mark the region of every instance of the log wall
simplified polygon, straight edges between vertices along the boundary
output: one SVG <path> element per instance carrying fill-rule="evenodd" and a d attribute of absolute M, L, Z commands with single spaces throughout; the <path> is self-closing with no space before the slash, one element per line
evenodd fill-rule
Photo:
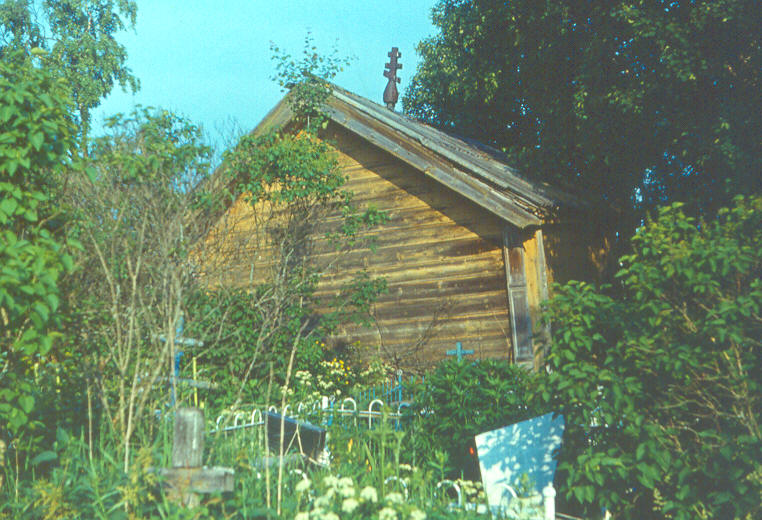
<path fill-rule="evenodd" d="M 445 353 L 460 341 L 465 349 L 473 349 L 477 358 L 512 358 L 512 351 L 502 239 L 503 221 L 420 172 L 338 126 L 331 123 L 323 135 L 336 149 L 340 166 L 347 178 L 345 188 L 355 194 L 354 201 L 360 209 L 371 205 L 387 213 L 388 222 L 374 231 L 375 249 L 358 248 L 337 258 L 322 234 L 341 220 L 338 214 L 315 215 L 319 222 L 310 251 L 311 258 L 319 264 L 330 265 L 318 287 L 318 296 L 326 300 L 336 295 L 356 273 L 366 269 L 371 276 L 385 277 L 389 289 L 373 307 L 374 327 L 346 326 L 331 341 L 337 346 L 359 344 L 366 357 L 380 357 L 391 364 L 410 370 L 426 368 L 446 357 Z M 205 272 L 222 284 L 245 287 L 267 278 L 272 244 L 258 230 L 255 219 L 273 218 L 267 208 L 252 207 L 243 199 L 232 204 L 206 239 Z"/>
<path fill-rule="evenodd" d="M 412 368 L 427 366 L 445 357 L 445 352 L 461 340 L 465 349 L 473 349 L 478 357 L 509 357 L 511 352 L 507 299 L 502 247 L 502 221 L 465 199 L 379 149 L 339 127 L 330 125 L 325 136 L 338 149 L 340 166 L 348 178 L 346 188 L 355 193 L 355 201 L 360 206 L 372 205 L 387 212 L 390 221 L 377 231 L 377 250 L 349 258 L 336 266 L 334 271 L 320 285 L 319 291 L 325 294 L 337 291 L 339 285 L 351 272 L 365 268 L 374 276 L 384 276 L 389 290 L 374 306 L 375 328 L 347 327 L 334 341 L 352 343 L 358 341 L 376 355 L 394 363 Z"/>
<path fill-rule="evenodd" d="M 547 285 L 554 281 L 562 282 L 572 278 L 596 279 L 597 230 L 577 224 L 548 224 L 539 229 L 519 230 L 342 127 L 331 123 L 322 136 L 334 145 L 342 171 L 347 177 L 346 189 L 353 192 L 357 207 L 373 206 L 386 212 L 390 221 L 373 232 L 377 248 L 358 248 L 337 258 L 323 233 L 341 221 L 337 212 L 312 216 L 318 223 L 308 253 L 317 264 L 331 265 L 319 283 L 318 296 L 326 300 L 336 295 L 361 269 L 387 280 L 388 290 L 373 307 L 374 327 L 347 326 L 330 340 L 337 346 L 360 344 L 367 357 L 380 357 L 392 364 L 409 370 L 426 368 L 442 359 L 458 340 L 476 352 L 475 358 L 513 358 L 504 255 L 504 230 L 516 234 L 523 249 L 528 306 L 535 333 L 535 349 L 541 350 L 544 340 L 539 324 L 541 301 L 548 296 Z M 231 206 L 206 239 L 205 270 L 210 275 L 220 284 L 250 286 L 268 278 L 272 266 L 272 245 L 255 222 L 279 217 L 269 207 L 251 205 L 240 199 Z"/>

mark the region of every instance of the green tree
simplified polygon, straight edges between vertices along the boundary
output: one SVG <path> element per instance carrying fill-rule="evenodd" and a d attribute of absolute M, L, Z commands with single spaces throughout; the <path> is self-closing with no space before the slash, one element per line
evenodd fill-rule
<path fill-rule="evenodd" d="M 762 494 L 762 431 L 762 219 L 762 197 L 738 198 L 730 209 L 722 209 L 716 218 L 699 221 L 686 216 L 679 203 L 664 208 L 638 231 L 632 240 L 633 253 L 621 259 L 622 270 L 618 273 L 619 295 L 612 295 L 577 281 L 559 289 L 550 303 L 554 341 L 548 360 L 552 374 L 543 396 L 554 401 L 566 416 L 567 428 L 560 471 L 565 475 L 565 498 L 586 505 L 589 512 L 603 505 L 626 518 L 758 518 Z"/>
<path fill-rule="evenodd" d="M 26 424 L 35 405 L 35 388 L 32 371 L 34 364 L 45 359 L 59 333 L 60 317 L 58 311 L 61 298 L 59 284 L 61 276 L 72 267 L 72 259 L 65 249 L 65 242 L 58 234 L 52 220 L 56 212 L 51 195 L 74 150 L 74 129 L 69 112 L 71 105 L 62 82 L 51 76 L 47 71 L 0 62 L 0 433 L 4 430 L 15 434 Z"/>
<path fill-rule="evenodd" d="M 45 0 L 40 3 L 30 0 L 9 0 L 0 7 L 0 56 L 6 57 L 9 51 L 23 49 L 27 60 L 34 55 L 40 56 L 42 65 L 67 81 L 75 105 L 83 144 L 82 152 L 87 154 L 86 141 L 90 126 L 90 113 L 113 88 L 115 83 L 134 92 L 139 88 L 139 82 L 126 65 L 126 50 L 114 37 L 120 31 L 134 27 L 137 7 L 135 0 Z M 47 53 L 37 52 L 39 48 Z"/>
<path fill-rule="evenodd" d="M 196 211 L 200 193 L 193 190 L 208 174 L 210 151 L 201 138 L 201 128 L 167 111 L 137 108 L 131 115 L 118 115 L 108 121 L 106 135 L 95 139 L 89 159 L 91 175 L 72 171 L 67 188 L 65 201 L 75 221 L 70 231 L 83 244 L 76 257 L 77 272 L 67 280 L 68 298 L 73 309 L 69 324 L 72 349 L 80 353 L 80 372 L 96 390 L 107 430 L 120 445 L 124 472 L 130 467 L 133 442 L 136 434 L 150 430 L 151 422 L 143 429 L 156 408 L 164 409 L 169 400 L 168 383 L 172 386 L 173 360 L 176 352 L 175 331 L 188 295 L 196 289 L 195 262 L 191 254 L 194 243 L 201 239 L 206 228 Z"/>
<path fill-rule="evenodd" d="M 406 112 L 438 126 L 477 139 L 504 150 L 525 174 L 576 187 L 622 209 L 638 207 L 641 217 L 648 208 L 680 199 L 690 204 L 685 210 L 712 212 L 738 194 L 758 189 L 762 160 L 762 127 L 756 114 L 762 112 L 762 4 L 754 0 L 646 1 L 583 2 L 563 0 L 553 2 L 477 0 L 441 0 L 433 10 L 433 21 L 440 31 L 417 46 L 422 59 L 402 102 Z"/>
<path fill-rule="evenodd" d="M 13 59 L 28 60 L 33 48 L 40 48 L 45 44 L 41 28 L 36 22 L 31 9 L 30 0 L 8 0 L 0 4 L 0 58 L 6 61 Z"/>

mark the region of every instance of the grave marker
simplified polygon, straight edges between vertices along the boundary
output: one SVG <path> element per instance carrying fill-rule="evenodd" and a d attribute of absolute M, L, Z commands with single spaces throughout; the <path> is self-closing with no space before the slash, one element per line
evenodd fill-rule
<path fill-rule="evenodd" d="M 273 450 L 281 444 L 281 423 L 283 423 L 284 445 L 284 455 L 291 448 L 296 448 L 301 455 L 313 461 L 319 460 L 325 446 L 326 430 L 306 422 L 300 421 L 272 412 L 265 412 L 265 418 L 269 445 Z"/>
<path fill-rule="evenodd" d="M 234 481 L 234 472 L 233 468 L 219 467 L 206 468 L 202 466 L 202 462 L 204 443 L 204 421 L 202 409 L 194 408 L 179 408 L 176 413 L 174 427 L 174 434 L 172 454 L 172 468 L 160 468 L 157 473 L 165 478 L 164 485 L 169 488 L 169 498 L 189 507 L 196 507 L 200 501 L 198 493 L 226 492 L 233 491 Z"/>
<path fill-rule="evenodd" d="M 467 350 L 463 350 L 461 342 L 456 342 L 456 349 L 447 350 L 446 355 L 451 356 L 457 356 L 458 362 L 462 361 L 464 355 L 470 355 L 474 354 L 474 350 L 471 349 Z"/>
<path fill-rule="evenodd" d="M 174 374 L 171 380 L 174 384 L 172 387 L 172 394 L 171 407 L 176 403 L 175 386 L 178 383 L 184 383 L 194 388 L 194 405 L 198 407 L 198 397 L 197 388 L 207 388 L 211 387 L 211 383 L 195 381 L 196 377 L 196 360 L 194 356 L 193 360 L 194 374 L 193 379 L 181 379 L 179 376 L 181 359 L 185 352 L 180 350 L 175 353 L 174 366 Z M 204 345 L 203 341 L 183 337 L 184 323 L 184 315 L 181 313 L 175 330 L 174 343 L 181 346 L 200 347 Z M 162 334 L 157 336 L 160 341 L 166 342 L 167 338 Z"/>
<path fill-rule="evenodd" d="M 557 463 L 554 456 L 561 446 L 564 427 L 564 417 L 550 413 L 528 420 L 477 435 L 475 439 L 478 454 L 482 480 L 490 508 L 501 508 L 508 497 L 506 485 L 514 488 L 523 474 L 528 475 L 536 493 L 540 494 L 548 485 L 552 485 Z"/>

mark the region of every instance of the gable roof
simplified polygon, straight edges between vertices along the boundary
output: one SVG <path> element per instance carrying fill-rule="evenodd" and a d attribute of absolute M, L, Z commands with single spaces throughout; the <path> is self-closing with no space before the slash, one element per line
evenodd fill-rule
<path fill-rule="evenodd" d="M 323 108 L 330 120 L 356 134 L 499 217 L 520 228 L 540 225 L 559 208 L 579 208 L 584 205 L 574 196 L 540 182 L 524 178 L 506 164 L 504 154 L 478 142 L 454 136 L 413 119 L 331 84 L 332 93 Z M 292 119 L 293 114 L 289 106 L 287 95 L 271 110 L 254 130 L 255 135 L 286 126 Z"/>

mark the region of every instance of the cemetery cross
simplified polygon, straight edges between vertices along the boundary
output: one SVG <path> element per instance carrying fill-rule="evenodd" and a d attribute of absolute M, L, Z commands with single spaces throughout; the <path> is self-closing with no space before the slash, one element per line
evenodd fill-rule
<path fill-rule="evenodd" d="M 467 350 L 463 350 L 461 342 L 456 342 L 456 349 L 447 350 L 446 355 L 451 356 L 457 356 L 458 362 L 462 361 L 464 355 L 470 355 L 474 354 L 474 350 L 471 349 Z"/>
<path fill-rule="evenodd" d="M 184 317 L 181 313 L 175 331 L 174 344 L 183 346 L 200 347 L 204 344 L 202 341 L 195 339 L 183 337 L 184 323 Z M 171 406 L 173 406 L 176 401 L 175 386 L 179 379 L 180 361 L 185 351 L 177 351 L 175 355 L 174 364 L 174 376 L 172 388 L 172 397 Z M 161 341 L 167 341 L 164 335 L 159 335 L 158 338 Z"/>
<path fill-rule="evenodd" d="M 214 467 L 208 468 L 202 465 L 204 442 L 204 420 L 203 411 L 198 408 L 179 408 L 176 413 L 174 427 L 174 435 L 172 453 L 172 468 L 160 468 L 158 472 L 165 480 L 165 484 L 169 489 L 169 498 L 187 507 L 196 507 L 200 501 L 197 493 L 227 492 L 233 491 L 234 483 L 234 469 L 225 467 Z"/>

